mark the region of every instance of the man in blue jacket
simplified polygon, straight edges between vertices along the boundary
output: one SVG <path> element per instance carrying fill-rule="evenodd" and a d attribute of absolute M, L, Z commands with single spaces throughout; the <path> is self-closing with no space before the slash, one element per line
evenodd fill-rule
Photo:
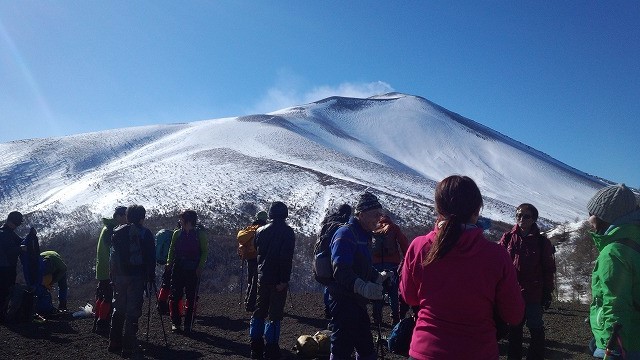
<path fill-rule="evenodd" d="M 381 300 L 383 296 L 383 288 L 381 284 L 390 276 L 386 273 L 378 273 L 372 264 L 372 257 L 369 249 L 372 233 L 383 214 L 382 206 L 375 195 L 365 191 L 360 197 L 355 209 L 355 215 L 349 219 L 348 226 L 344 226 L 337 230 L 333 237 L 331 244 L 331 255 L 333 271 L 337 286 L 329 287 L 330 297 L 330 309 L 332 318 L 330 322 L 331 333 L 331 360 L 350 360 L 354 347 L 360 360 L 375 360 L 376 354 L 371 329 L 371 323 L 366 304 L 371 300 Z"/>

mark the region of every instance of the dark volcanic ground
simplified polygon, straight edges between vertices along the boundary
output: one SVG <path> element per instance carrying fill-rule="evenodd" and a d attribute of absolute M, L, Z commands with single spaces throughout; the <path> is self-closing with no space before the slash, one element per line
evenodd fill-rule
<path fill-rule="evenodd" d="M 144 352 L 137 358 L 152 359 L 249 359 L 248 330 L 250 314 L 243 311 L 237 295 L 218 295 L 202 294 L 194 332 L 190 337 L 170 333 L 169 319 L 164 316 L 164 325 L 167 335 L 168 347 L 164 342 L 160 320 L 155 308 L 155 301 L 152 301 L 149 337 L 147 342 L 147 301 L 145 303 L 138 336 Z M 27 324 L 0 326 L 0 359 L 121 359 L 121 357 L 107 352 L 108 339 L 91 332 L 92 318 L 76 319 L 69 316 L 50 320 L 41 325 Z M 588 307 L 581 304 L 555 303 L 545 316 L 547 335 L 547 359 L 593 359 L 586 352 L 586 345 L 590 338 L 590 332 L 584 320 L 588 315 Z M 286 315 L 282 322 L 281 345 L 285 359 L 297 358 L 291 348 L 299 335 L 312 334 L 327 327 L 323 316 L 322 294 L 294 294 L 287 302 Z M 74 311 L 85 305 L 82 301 L 71 299 L 68 307 Z M 506 343 L 500 342 L 501 359 L 505 359 Z M 388 326 L 383 328 L 385 335 L 390 331 L 387 306 L 385 317 Z M 400 355 L 386 354 L 385 359 L 403 359 Z M 528 344 L 528 335 L 525 330 L 525 348 Z"/>

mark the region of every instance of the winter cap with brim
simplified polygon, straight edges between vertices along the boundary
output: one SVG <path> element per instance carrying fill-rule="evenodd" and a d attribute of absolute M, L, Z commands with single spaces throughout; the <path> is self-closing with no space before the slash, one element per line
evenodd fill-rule
<path fill-rule="evenodd" d="M 268 215 L 267 212 L 263 211 L 261 211 L 256 214 L 256 219 L 260 221 L 266 221 L 268 219 Z"/>
<path fill-rule="evenodd" d="M 610 224 L 615 223 L 616 219 L 620 218 L 634 211 L 637 207 L 637 199 L 633 192 L 623 184 L 619 184 L 606 187 L 599 190 L 588 202 L 587 207 L 589 214 L 594 215 L 599 218 Z"/>
<path fill-rule="evenodd" d="M 376 196 L 369 192 L 364 192 L 360 197 L 356 206 L 355 211 L 356 213 L 360 213 L 371 210 L 376 209 L 381 209 L 382 207 Z"/>
<path fill-rule="evenodd" d="M 7 218 L 7 221 L 10 222 L 16 226 L 16 227 L 21 225 L 22 224 L 24 219 L 22 213 L 21 213 L 17 211 L 12 211 L 14 212 L 10 212 Z"/>

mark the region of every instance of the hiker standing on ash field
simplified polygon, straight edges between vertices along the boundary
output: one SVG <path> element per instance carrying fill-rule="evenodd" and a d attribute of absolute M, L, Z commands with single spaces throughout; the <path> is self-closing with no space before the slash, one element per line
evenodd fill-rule
<path fill-rule="evenodd" d="M 525 302 L 525 319 L 520 323 L 510 326 L 508 338 L 509 342 L 507 355 L 509 360 L 522 359 L 523 328 L 526 322 L 531 337 L 526 358 L 530 360 L 537 359 L 544 359 L 545 347 L 545 334 L 543 318 L 543 310 L 547 310 L 551 304 L 554 287 L 554 276 L 556 269 L 554 254 L 555 250 L 551 243 L 540 231 L 536 223 L 539 213 L 534 205 L 527 203 L 523 203 L 517 207 L 515 217 L 517 222 L 511 230 L 503 234 L 499 242 L 508 252 L 516 269 L 518 281 L 522 289 L 522 295 Z"/>
<path fill-rule="evenodd" d="M 145 208 L 140 205 L 130 205 L 126 211 L 127 224 L 118 226 L 114 230 L 112 240 L 112 252 L 110 258 L 110 278 L 113 284 L 114 292 L 113 310 L 110 330 L 108 351 L 117 353 L 121 352 L 123 356 L 130 356 L 137 347 L 138 320 L 142 314 L 143 296 L 146 282 L 155 282 L 155 249 L 153 233 L 143 225 L 146 214 Z"/>
<path fill-rule="evenodd" d="M 590 308 L 590 325 L 594 340 L 588 345 L 594 357 L 603 358 L 608 350 L 614 352 L 607 358 L 616 359 L 635 360 L 640 359 L 640 209 L 637 198 L 631 190 L 623 184 L 606 187 L 598 191 L 587 204 L 589 215 L 589 222 L 593 230 L 590 234 L 599 253 L 592 274 L 592 300 Z M 616 339 L 613 335 L 615 326 L 621 326 Z M 614 349 L 606 348 L 609 342 L 615 345 Z"/>
<path fill-rule="evenodd" d="M 20 246 L 22 239 L 14 232 L 23 222 L 23 215 L 17 211 L 13 211 L 9 213 L 5 222 L 0 229 L 0 323 L 4 322 L 8 304 L 8 299 L 12 289 L 15 284 L 17 275 L 17 263 L 20 253 Z"/>
<path fill-rule="evenodd" d="M 373 266 L 369 246 L 371 235 L 383 213 L 382 206 L 375 195 L 365 191 L 360 197 L 355 209 L 355 215 L 351 217 L 346 225 L 339 228 L 335 233 L 331 241 L 331 261 L 336 286 L 329 286 L 331 318 L 330 322 L 331 336 L 331 360 L 343 360 L 350 359 L 354 348 L 357 353 L 357 358 L 361 360 L 372 360 L 377 357 L 371 332 L 371 323 L 367 308 L 368 300 L 383 300 L 383 288 L 381 284 L 389 277 L 387 273 L 378 273 Z"/>
<path fill-rule="evenodd" d="M 116 226 L 126 224 L 127 220 L 126 215 L 126 207 L 119 206 L 115 208 L 112 218 L 102 218 L 103 225 L 104 225 L 100 233 L 97 244 L 96 255 L 96 279 L 98 282 L 95 295 L 95 323 L 97 332 L 106 335 L 109 331 L 111 315 L 111 308 L 113 297 L 113 288 L 111 282 L 109 271 L 109 265 L 111 241 L 113 230 Z"/>
<path fill-rule="evenodd" d="M 415 360 L 438 359 L 499 359 L 494 313 L 507 323 L 519 323 L 524 315 L 524 305 L 514 267 L 506 251 L 498 244 L 488 241 L 483 235 L 483 229 L 476 225 L 483 202 L 480 191 L 474 181 L 468 177 L 455 175 L 445 178 L 437 184 L 435 191 L 435 203 L 438 216 L 433 230 L 426 235 L 415 238 L 409 247 L 401 270 L 400 293 L 409 306 L 420 306 L 408 354 Z"/>
<path fill-rule="evenodd" d="M 389 303 L 391 309 L 392 325 L 396 325 L 400 320 L 400 313 L 398 291 L 398 279 L 397 277 L 398 267 L 409 245 L 408 240 L 397 224 L 395 224 L 388 215 L 383 215 L 380 219 L 373 233 L 372 246 L 372 262 L 375 269 L 380 272 L 386 271 L 392 274 L 388 283 L 385 283 L 385 292 L 388 293 Z M 375 301 L 373 304 L 373 318 L 376 325 L 382 324 L 382 315 L 383 301 Z"/>
<path fill-rule="evenodd" d="M 254 312 L 256 305 L 258 282 L 258 271 L 257 252 L 254 244 L 256 231 L 260 227 L 266 225 L 267 221 L 268 215 L 265 211 L 261 211 L 256 214 L 256 219 L 248 226 L 238 232 L 237 241 L 238 239 L 238 254 L 242 261 L 246 261 L 247 267 L 247 287 L 244 299 L 245 310 L 248 312 Z"/>
<path fill-rule="evenodd" d="M 295 246 L 295 235 L 293 229 L 284 221 L 288 216 L 288 209 L 286 205 L 278 200 L 271 204 L 268 216 L 273 221 L 257 230 L 255 238 L 255 246 L 257 250 L 258 276 L 258 283 L 257 306 L 251 318 L 249 331 L 251 356 L 252 359 L 280 359 L 280 353 L 279 341 L 281 322 L 283 316 L 292 268 L 292 264 Z M 265 321 L 268 315 L 270 321 Z"/>
<path fill-rule="evenodd" d="M 186 299 L 186 305 L 184 323 L 184 333 L 189 334 L 192 330 L 197 299 L 197 293 L 201 275 L 207 260 L 208 250 L 208 242 L 206 231 L 197 224 L 197 213 L 193 210 L 184 210 L 179 216 L 180 228 L 174 231 L 168 253 L 166 269 L 171 271 L 171 292 L 169 304 L 173 332 L 181 332 L 181 315 L 179 309 L 180 301 L 184 295 Z"/>

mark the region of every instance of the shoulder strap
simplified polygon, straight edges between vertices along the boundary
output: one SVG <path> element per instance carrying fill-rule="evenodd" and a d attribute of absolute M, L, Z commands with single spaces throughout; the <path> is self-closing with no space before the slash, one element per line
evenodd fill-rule
<path fill-rule="evenodd" d="M 625 245 L 629 247 L 639 253 L 640 253 L 640 244 L 628 238 L 623 238 L 625 239 L 619 239 L 614 241 L 616 242 Z"/>

